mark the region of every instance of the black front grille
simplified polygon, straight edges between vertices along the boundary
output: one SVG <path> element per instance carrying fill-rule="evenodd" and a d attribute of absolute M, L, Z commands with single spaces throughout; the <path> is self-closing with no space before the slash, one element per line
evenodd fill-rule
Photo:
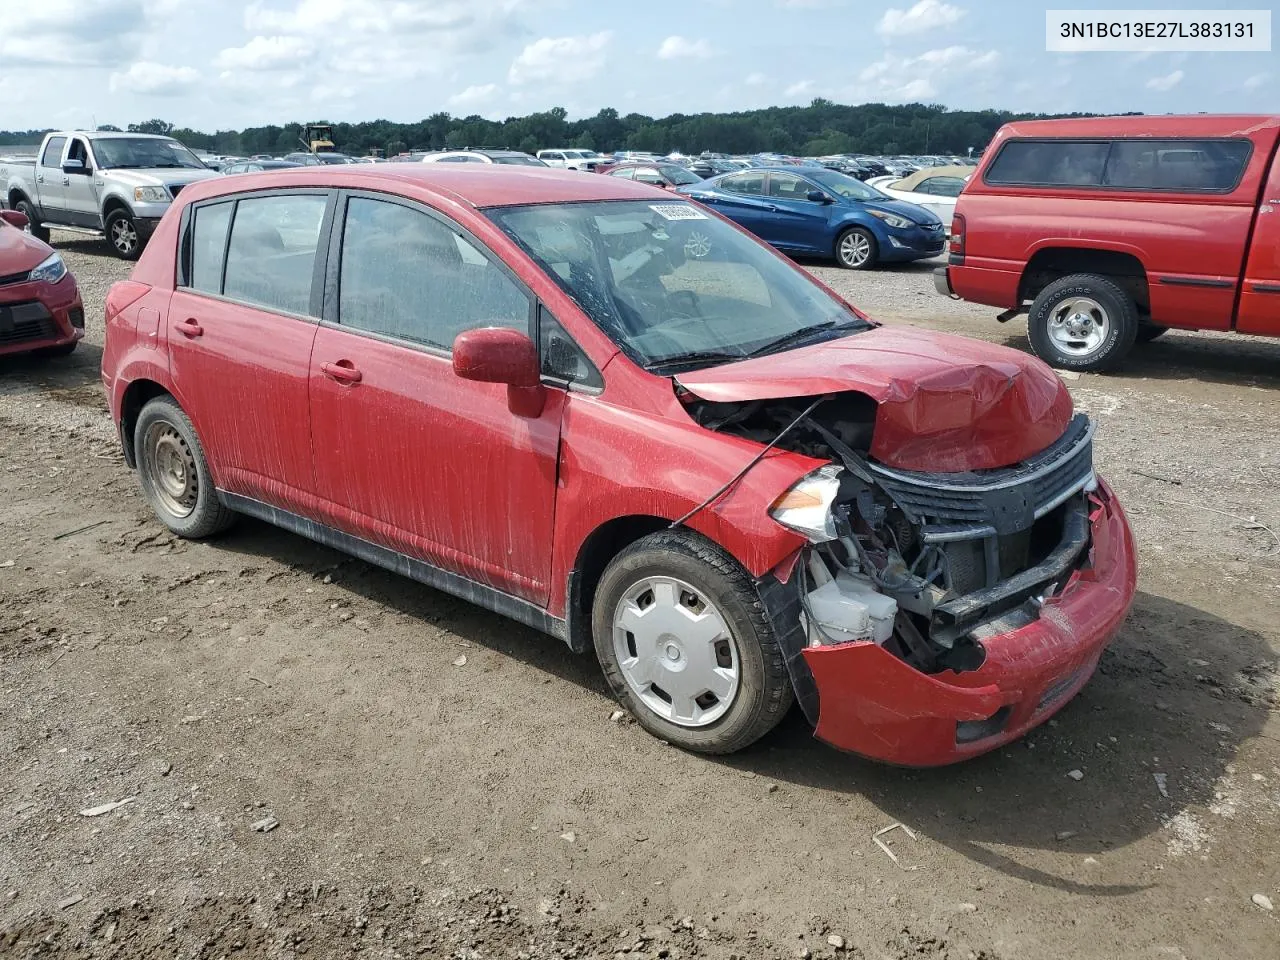
<path fill-rule="evenodd" d="M 27 281 L 29 277 L 30 271 L 0 276 L 0 286 L 21 283 Z"/>
<path fill-rule="evenodd" d="M 186 184 L 171 184 L 167 186 L 171 196 L 176 197 Z"/>
<path fill-rule="evenodd" d="M 58 330 L 53 317 L 43 305 L 37 302 L 0 305 L 0 346 L 8 346 L 24 343 L 52 339 L 57 336 Z"/>

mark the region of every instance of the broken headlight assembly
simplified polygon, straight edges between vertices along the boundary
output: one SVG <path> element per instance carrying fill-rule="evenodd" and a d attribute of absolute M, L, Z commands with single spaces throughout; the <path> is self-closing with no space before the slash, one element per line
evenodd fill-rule
<path fill-rule="evenodd" d="M 780 524 L 807 537 L 813 543 L 824 543 L 837 539 L 838 533 L 832 508 L 841 485 L 842 468 L 831 463 L 805 476 L 774 501 L 769 510 L 770 516 Z"/>

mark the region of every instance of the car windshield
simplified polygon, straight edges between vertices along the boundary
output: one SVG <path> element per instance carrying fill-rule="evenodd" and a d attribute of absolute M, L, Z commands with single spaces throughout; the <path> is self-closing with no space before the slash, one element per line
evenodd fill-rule
<path fill-rule="evenodd" d="M 685 168 L 675 165 L 665 165 L 660 168 L 663 175 L 672 183 L 678 186 L 692 184 L 701 183 L 702 179 Z"/>
<path fill-rule="evenodd" d="M 209 169 L 183 145 L 175 140 L 139 137 L 135 138 L 105 138 L 93 140 L 93 148 L 98 164 L 104 169 L 138 168 L 184 168 Z"/>
<path fill-rule="evenodd" d="M 539 166 L 539 167 L 546 166 L 544 162 L 531 156 L 515 154 L 509 155 L 499 155 L 490 157 L 496 164 L 516 165 Z"/>
<path fill-rule="evenodd" d="M 831 170 L 806 170 L 805 175 L 826 189 L 846 199 L 863 200 L 882 200 L 887 199 L 886 195 L 856 178 Z"/>
<path fill-rule="evenodd" d="M 710 366 L 820 339 L 868 329 L 870 325 L 800 270 L 731 226 L 687 202 L 607 201 L 497 208 L 486 212 L 634 361 L 656 373 Z"/>

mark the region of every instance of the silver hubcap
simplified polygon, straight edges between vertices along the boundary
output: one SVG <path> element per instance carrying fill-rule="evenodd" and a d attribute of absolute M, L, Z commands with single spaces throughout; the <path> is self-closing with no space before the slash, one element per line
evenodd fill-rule
<path fill-rule="evenodd" d="M 132 222 L 124 218 L 114 220 L 112 227 L 112 241 L 117 250 L 123 253 L 132 253 L 137 243 L 137 234 Z"/>
<path fill-rule="evenodd" d="M 864 264 L 870 256 L 871 246 L 869 238 L 859 233 L 849 233 L 840 242 L 840 255 L 843 262 L 851 266 L 859 266 Z"/>
<path fill-rule="evenodd" d="M 684 249 L 686 256 L 698 259 L 705 257 L 711 252 L 711 242 L 709 238 L 699 232 L 694 232 L 689 237 L 685 244 Z"/>
<path fill-rule="evenodd" d="M 182 437 L 169 423 L 156 423 L 149 428 L 145 439 L 148 475 L 160 505 L 173 516 L 180 519 L 189 516 L 195 508 L 198 495 L 198 477 L 194 458 L 191 451 Z"/>
<path fill-rule="evenodd" d="M 688 583 L 669 577 L 647 577 L 630 586 L 617 606 L 613 620 L 614 655 L 630 688 L 651 711 L 669 722 L 685 727 L 702 727 L 718 721 L 731 707 L 740 687 L 740 661 L 736 642 L 723 615 L 702 593 Z"/>
<path fill-rule="evenodd" d="M 1097 301 L 1087 297 L 1076 297 L 1064 301 L 1055 306 L 1050 313 L 1048 329 L 1049 335 L 1055 346 L 1064 353 L 1079 358 L 1087 357 L 1100 349 L 1107 340 L 1110 329 L 1110 321 L 1107 312 Z"/>

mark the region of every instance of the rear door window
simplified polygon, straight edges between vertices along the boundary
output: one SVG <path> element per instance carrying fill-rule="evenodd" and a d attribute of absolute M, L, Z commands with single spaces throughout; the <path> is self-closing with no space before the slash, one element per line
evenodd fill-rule
<path fill-rule="evenodd" d="M 986 173 L 985 181 L 996 184 L 1064 186 L 1101 186 L 1110 145 L 1109 141 L 1080 141 L 1052 140 L 1048 141 L 1011 141 L 1006 143 Z"/>
<path fill-rule="evenodd" d="M 759 196 L 764 194 L 765 174 L 753 172 L 730 176 L 719 181 L 721 188 L 730 192 L 744 195 Z"/>
<path fill-rule="evenodd" d="M 49 140 L 41 157 L 40 164 L 46 167 L 55 167 L 60 166 L 63 150 L 66 143 L 66 137 L 54 137 Z"/>
<path fill-rule="evenodd" d="M 327 203 L 326 196 L 312 194 L 250 197 L 239 201 L 234 215 L 226 260 L 223 293 L 226 297 L 288 313 L 309 315 L 316 253 Z"/>
<path fill-rule="evenodd" d="M 1194 192 L 1224 192 L 1232 190 L 1238 184 L 1250 155 L 1252 144 L 1247 140 L 1123 140 L 1114 142 L 1106 167 L 1104 181 L 1105 186 L 1142 190 L 1168 190 Z"/>

